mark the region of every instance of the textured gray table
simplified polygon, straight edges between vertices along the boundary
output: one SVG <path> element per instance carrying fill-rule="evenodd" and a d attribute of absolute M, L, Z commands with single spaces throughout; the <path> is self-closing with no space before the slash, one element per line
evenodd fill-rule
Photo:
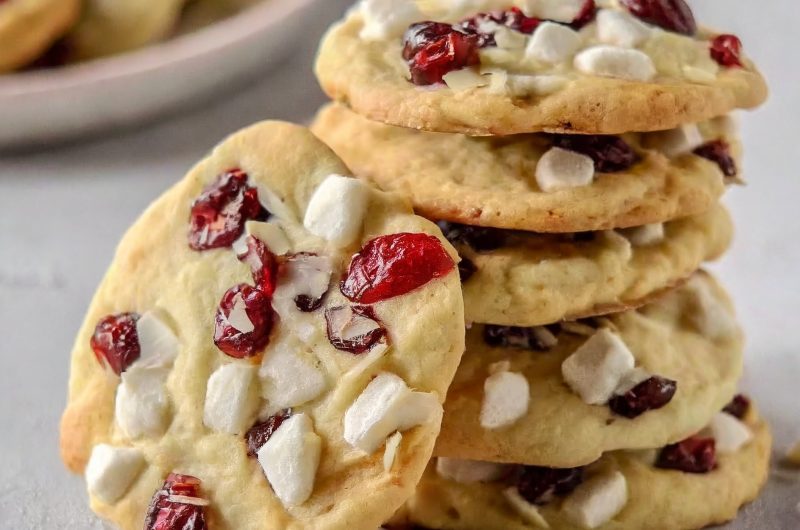
<path fill-rule="evenodd" d="M 64 403 L 70 346 L 94 289 L 111 258 L 117 240 L 148 203 L 184 173 L 186 169 L 223 136 L 252 121 L 268 117 L 305 121 L 323 100 L 309 71 L 314 42 L 325 20 L 330 20 L 347 1 L 335 0 L 310 25 L 307 40 L 284 65 L 261 80 L 198 111 L 162 124 L 101 140 L 29 153 L 0 155 L 0 529 L 103 529 L 87 508 L 81 479 L 66 474 L 57 456 L 57 424 Z M 795 48 L 800 21 L 793 1 L 706 0 L 694 2 L 699 18 L 738 32 L 770 78 L 774 93 L 768 106 L 744 118 L 744 139 L 747 150 L 746 171 L 750 186 L 732 191 L 727 200 L 739 221 L 735 249 L 715 268 L 733 293 L 749 333 L 746 390 L 756 396 L 765 415 L 774 423 L 778 456 L 792 440 L 800 439 L 800 323 L 800 214 L 800 184 L 796 124 L 800 122 L 800 62 Z M 765 496 L 748 508 L 730 529 L 800 529 L 800 473 L 777 469 Z"/>

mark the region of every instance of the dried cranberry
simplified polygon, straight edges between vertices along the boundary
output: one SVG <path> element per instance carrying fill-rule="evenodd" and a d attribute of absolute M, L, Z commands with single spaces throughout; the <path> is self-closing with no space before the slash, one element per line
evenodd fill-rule
<path fill-rule="evenodd" d="M 230 246 L 242 233 L 245 222 L 250 219 L 263 220 L 268 214 L 259 203 L 256 189 L 247 185 L 247 174 L 237 168 L 219 175 L 215 182 L 208 186 L 192 204 L 190 218 L 189 246 L 195 250 L 205 250 Z"/>
<path fill-rule="evenodd" d="M 573 29 L 578 30 L 595 20 L 597 12 L 597 8 L 594 0 L 586 0 L 583 5 L 579 13 L 573 21 L 569 24 Z"/>
<path fill-rule="evenodd" d="M 488 251 L 495 250 L 503 246 L 506 242 L 506 231 L 501 229 L 460 224 L 446 221 L 438 221 L 437 224 L 442 231 L 446 239 L 455 245 L 460 243 L 465 244 L 477 251 Z"/>
<path fill-rule="evenodd" d="M 666 446 L 661 450 L 656 463 L 656 467 L 667 469 L 673 469 L 691 473 L 706 473 L 716 468 L 715 442 L 714 438 L 705 438 L 694 436 L 678 443 Z"/>
<path fill-rule="evenodd" d="M 535 466 L 523 466 L 516 480 L 516 486 L 519 493 L 524 499 L 533 504 L 544 504 L 551 501 L 554 496 L 564 496 L 570 493 L 583 482 L 584 468 L 580 467 L 576 468 L 561 469 Z"/>
<path fill-rule="evenodd" d="M 239 260 L 249 265 L 251 270 L 256 287 L 268 296 L 272 296 L 276 286 L 276 281 L 278 270 L 278 262 L 276 257 L 262 241 L 252 236 L 248 236 L 246 239 L 247 248 L 246 252 L 237 256 Z"/>
<path fill-rule="evenodd" d="M 411 292 L 436 278 L 442 277 L 454 269 L 455 264 L 438 239 L 432 235 L 421 233 L 400 233 L 390 235 L 380 236 L 369 241 L 352 259 L 345 277 L 340 284 L 340 290 L 348 299 L 356 303 L 371 304 Z"/>
<path fill-rule="evenodd" d="M 252 457 L 257 456 L 258 451 L 269 439 L 273 434 L 282 424 L 285 420 L 291 417 L 292 413 L 291 409 L 285 409 L 270 417 L 265 421 L 257 423 L 250 428 L 245 435 L 247 447 L 247 456 Z"/>
<path fill-rule="evenodd" d="M 711 57 L 720 65 L 726 67 L 744 67 L 741 60 L 742 42 L 737 36 L 729 34 L 724 34 L 718 36 L 711 41 L 710 48 Z"/>
<path fill-rule="evenodd" d="M 645 22 L 655 25 L 667 30 L 686 35 L 694 35 L 698 28 L 691 9 L 684 0 L 622 0 L 622 4 L 634 15 Z"/>
<path fill-rule="evenodd" d="M 200 483 L 199 479 L 186 475 L 170 474 L 161 489 L 156 491 L 147 509 L 144 525 L 144 530 L 207 530 L 207 525 L 205 519 L 205 506 L 208 502 L 197 496 Z M 180 501 L 171 496 L 187 497 Z"/>
<path fill-rule="evenodd" d="M 100 364 L 109 367 L 118 375 L 125 371 L 140 355 L 140 348 L 136 326 L 139 315 L 135 313 L 121 313 L 114 315 L 109 315 L 99 321 L 90 340 L 90 344 L 95 356 Z"/>
<path fill-rule="evenodd" d="M 468 258 L 462 257 L 458 265 L 458 269 L 461 282 L 464 283 L 468 281 L 474 274 L 477 270 L 477 266 L 470 260 Z"/>
<path fill-rule="evenodd" d="M 433 41 L 446 36 L 453 31 L 453 27 L 449 24 L 430 21 L 425 21 L 413 24 L 405 32 L 403 38 L 403 50 L 402 55 L 405 60 L 410 60 L 422 49 Z"/>
<path fill-rule="evenodd" d="M 273 322 L 273 314 L 269 297 L 261 291 L 246 284 L 239 284 L 226 291 L 221 300 L 216 314 L 214 342 L 221 351 L 234 358 L 244 358 L 254 356 L 267 345 Z M 253 329 L 239 329 L 244 327 L 240 321 L 241 312 L 231 318 L 231 311 L 242 308 Z M 238 323 L 239 328 L 235 327 Z"/>
<path fill-rule="evenodd" d="M 638 162 L 639 158 L 636 152 L 622 138 L 615 136 L 585 135 L 556 135 L 553 143 L 558 147 L 583 154 L 593 159 L 596 171 L 603 173 L 607 173 L 623 171 L 628 169 Z"/>
<path fill-rule="evenodd" d="M 615 396 L 608 403 L 610 409 L 616 414 L 629 418 L 634 418 L 650 410 L 655 410 L 663 407 L 671 401 L 676 391 L 677 384 L 675 381 L 658 376 L 653 376 L 637 385 L 624 394 Z"/>
<path fill-rule="evenodd" d="M 538 351 L 547 351 L 557 343 L 557 339 L 550 330 L 544 327 L 522 327 L 489 325 L 485 325 L 483 332 L 484 341 L 490 346 L 499 347 L 512 347 L 523 348 Z"/>
<path fill-rule="evenodd" d="M 730 148 L 727 142 L 720 140 L 715 140 L 702 145 L 694 150 L 694 154 L 715 162 L 720 168 L 723 173 L 726 177 L 735 177 L 738 172 L 736 162 L 730 152 Z"/>
<path fill-rule="evenodd" d="M 387 331 L 382 325 L 375 314 L 373 308 L 368 306 L 339 306 L 325 310 L 328 338 L 332 345 L 337 349 L 358 355 L 370 351 L 378 342 L 387 342 Z"/>
<path fill-rule="evenodd" d="M 745 395 L 740 394 L 735 396 L 731 402 L 723 409 L 723 411 L 739 419 L 744 419 L 750 408 L 750 401 Z"/>
<path fill-rule="evenodd" d="M 419 49 L 408 61 L 412 82 L 417 85 L 429 85 L 442 82 L 444 75 L 452 71 L 458 70 L 468 66 L 479 64 L 480 60 L 478 53 L 478 38 L 474 35 L 468 35 L 452 28 L 449 33 L 423 44 L 422 37 L 411 46 Z"/>

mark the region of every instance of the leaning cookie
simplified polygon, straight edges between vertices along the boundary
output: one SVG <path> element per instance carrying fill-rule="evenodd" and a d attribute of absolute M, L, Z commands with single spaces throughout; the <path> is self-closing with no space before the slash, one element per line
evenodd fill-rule
<path fill-rule="evenodd" d="M 447 397 L 441 433 L 434 452 L 436 456 L 562 467 L 585 466 L 607 451 L 658 447 L 679 440 L 701 429 L 733 396 L 742 371 L 742 338 L 727 295 L 706 274 L 698 274 L 684 286 L 645 307 L 599 319 L 535 328 L 516 328 L 476 325 L 467 331 L 467 349 Z"/>
<path fill-rule="evenodd" d="M 124 529 L 203 528 L 222 530 L 376 527 L 411 495 L 431 454 L 440 425 L 443 400 L 464 349 L 463 307 L 454 251 L 435 225 L 413 214 L 409 205 L 396 195 L 376 191 L 347 175 L 347 168 L 305 128 L 278 122 L 263 122 L 231 136 L 145 212 L 122 240 L 111 268 L 97 291 L 73 350 L 68 404 L 61 425 L 61 455 L 71 471 L 85 472 L 93 510 Z M 191 516 L 196 526 L 180 526 Z"/>
<path fill-rule="evenodd" d="M 357 173 L 386 191 L 397 191 L 411 198 L 416 210 L 429 218 L 474 225 L 541 232 L 573 232 L 608 229 L 662 222 L 708 211 L 725 191 L 725 183 L 739 179 L 741 147 L 733 118 L 725 117 L 660 133 L 613 136 L 591 136 L 535 134 L 498 138 L 469 137 L 461 134 L 431 133 L 390 126 L 368 120 L 339 105 L 329 105 L 321 110 L 311 128 Z"/>
<path fill-rule="evenodd" d="M 717 205 L 707 213 L 665 223 L 659 223 L 619 230 L 573 234 L 538 234 L 490 229 L 440 222 L 445 234 L 457 248 L 462 258 L 459 267 L 462 275 L 466 321 L 515 326 L 534 326 L 621 311 L 642 305 L 680 284 L 700 267 L 703 262 L 716 259 L 728 248 L 732 238 L 733 228 L 730 216 L 723 206 Z"/>
<path fill-rule="evenodd" d="M 78 16 L 81 4 L 80 0 L 5 0 L 0 3 L 0 73 L 20 68 L 34 61 L 41 55 L 74 24 Z"/>
<path fill-rule="evenodd" d="M 175 28 L 186 0 L 161 0 L 154 2 L 147 0 L 122 0 L 111 2 L 100 0 L 86 0 L 84 5 L 80 20 L 68 37 L 68 47 L 71 60 L 86 60 L 130 51 L 163 39 Z"/>
<path fill-rule="evenodd" d="M 315 68 L 325 93 L 370 119 L 412 128 L 477 135 L 505 135 L 540 131 L 595 134 L 663 130 L 725 114 L 736 108 L 752 108 L 766 100 L 766 82 L 743 52 L 740 40 L 732 35 L 721 35 L 698 27 L 685 0 L 643 3 L 627 0 L 619 2 L 586 0 L 518 2 L 523 8 L 507 8 L 485 13 L 499 4 L 489 0 L 459 3 L 459 7 L 436 9 L 452 2 L 364 0 L 324 38 Z"/>
<path fill-rule="evenodd" d="M 768 425 L 750 410 L 745 417 L 738 418 L 726 412 L 719 413 L 705 430 L 697 436 L 655 451 L 609 453 L 585 469 L 556 469 L 521 466 L 501 466 L 484 462 L 452 461 L 443 458 L 430 464 L 414 496 L 395 517 L 394 530 L 413 522 L 415 528 L 458 530 L 524 530 L 554 528 L 568 530 L 598 529 L 603 530 L 635 530 L 646 528 L 669 530 L 695 529 L 723 523 L 734 518 L 741 506 L 755 499 L 768 477 L 771 437 Z"/>

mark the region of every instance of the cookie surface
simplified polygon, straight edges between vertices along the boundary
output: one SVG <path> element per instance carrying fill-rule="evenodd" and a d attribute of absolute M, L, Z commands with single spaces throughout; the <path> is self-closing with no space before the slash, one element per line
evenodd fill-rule
<path fill-rule="evenodd" d="M 61 425 L 61 456 L 70 470 L 82 473 L 94 447 L 101 443 L 138 449 L 146 463 L 119 500 L 109 503 L 92 494 L 92 509 L 124 529 L 141 529 L 148 504 L 169 473 L 189 474 L 201 480 L 209 527 L 219 530 L 376 527 L 411 494 L 431 454 L 439 428 L 442 402 L 463 351 L 463 306 L 454 252 L 435 225 L 413 214 L 409 205 L 397 196 L 372 190 L 354 179 L 337 178 L 341 184 L 366 190 L 362 224 L 355 225 L 357 238 L 344 246 L 313 235 L 303 224 L 309 222 L 310 203 L 331 174 L 348 174 L 339 159 L 304 128 L 279 122 L 264 122 L 232 135 L 146 211 L 122 240 L 110 269 L 96 293 L 73 349 L 68 404 Z M 280 264 L 272 302 L 275 312 L 269 344 L 255 355 L 237 359 L 215 347 L 220 329 L 262 328 L 247 304 L 244 314 L 219 306 L 222 295 L 234 285 L 252 282 L 250 268 L 228 247 L 199 251 L 189 247 L 190 213 L 210 195 L 200 193 L 222 175 L 229 176 L 234 168 L 258 193 L 258 199 L 272 215 L 266 224 L 283 231 L 286 238 L 269 240 Z M 141 321 L 154 312 L 174 335 L 174 367 L 157 367 L 168 371 L 160 397 L 152 402 L 163 409 L 162 433 L 131 421 L 128 409 L 120 416 L 120 378 L 100 365 L 90 347 L 90 339 L 98 340 L 95 324 L 105 315 L 138 312 L 137 335 L 142 340 Z M 361 299 L 367 305 L 353 306 L 365 319 L 354 318 L 341 328 L 330 322 L 337 310 L 350 305 L 339 285 L 353 253 L 388 234 L 409 233 L 430 245 L 447 271 L 412 290 L 381 301 Z M 256 405 L 260 419 L 290 406 L 291 419 L 310 418 L 314 431 L 303 436 L 321 440 L 321 454 L 309 498 L 286 509 L 258 463 L 272 438 L 259 447 L 258 458 L 249 457 L 244 432 L 221 432 L 219 425 L 234 421 L 249 429 L 257 419 L 237 404 L 244 400 Z M 372 454 L 352 446 L 343 418 L 376 374 L 393 373 L 395 384 L 404 381 L 418 401 L 432 409 L 425 421 L 407 418 L 394 458 L 385 469 L 382 438 Z M 291 260 L 307 260 L 310 251 L 330 258 L 332 272 L 316 304 L 290 290 L 311 280 L 294 283 Z M 226 368 L 257 371 L 248 393 L 231 384 L 214 385 L 211 381 Z M 122 385 L 149 368 L 142 348 L 142 356 L 122 372 Z M 348 339 L 343 330 L 354 321 L 370 325 L 367 333 Z M 220 224 L 211 224 L 192 241 L 195 246 L 209 242 Z M 130 436 L 132 427 L 142 427 L 144 435 Z M 316 389 L 304 385 L 311 379 L 321 381 Z M 277 251 L 280 240 L 288 254 Z M 236 348 L 237 342 L 218 342 Z"/>
<path fill-rule="evenodd" d="M 0 4 L 0 72 L 10 71 L 33 62 L 73 25 L 80 11 L 81 2 L 77 0 L 8 0 Z"/>
<path fill-rule="evenodd" d="M 755 499 L 768 476 L 772 434 L 764 421 L 752 416 L 746 422 L 754 434 L 753 441 L 733 454 L 717 454 L 718 468 L 706 474 L 695 474 L 653 467 L 646 452 L 617 452 L 607 454 L 592 467 L 595 472 L 618 471 L 626 478 L 628 496 L 627 503 L 613 519 L 597 527 L 603 530 L 623 530 L 655 527 L 666 530 L 694 529 L 723 523 L 734 518 L 742 505 Z M 399 525 L 409 520 L 423 528 L 457 530 L 519 530 L 540 528 L 517 513 L 503 496 L 503 484 L 460 484 L 439 477 L 431 463 L 413 497 L 397 517 Z M 566 517 L 559 500 L 538 508 L 540 516 L 553 528 L 569 530 L 583 528 Z"/>
<path fill-rule="evenodd" d="M 490 346 L 484 337 L 485 326 L 475 325 L 467 331 L 467 350 L 448 394 L 442 428 L 434 455 L 445 457 L 558 467 L 575 467 L 591 463 L 606 451 L 659 447 L 682 439 L 702 428 L 733 396 L 742 371 L 742 337 L 733 320 L 731 304 L 725 293 L 706 276 L 695 277 L 685 286 L 667 294 L 653 304 L 600 319 L 600 326 L 608 326 L 622 339 L 634 356 L 637 367 L 642 367 L 649 373 L 677 381 L 677 391 L 668 405 L 630 419 L 612 413 L 607 405 L 588 405 L 566 383 L 562 373 L 562 363 L 589 337 L 563 331 L 555 333 L 559 343 L 541 352 L 525 348 Z M 493 364 L 510 361 L 509 372 L 522 374 L 528 382 L 530 399 L 527 412 L 512 424 L 498 429 L 482 428 L 481 416 L 485 382 Z M 692 315 L 702 318 L 708 311 L 697 302 L 695 289 L 711 289 L 717 309 L 724 308 L 725 328 L 715 339 L 707 330 L 698 328 Z"/>
<path fill-rule="evenodd" d="M 339 105 L 329 105 L 320 112 L 312 128 L 355 172 L 383 189 L 402 193 L 411 199 L 416 210 L 426 217 L 473 225 L 541 232 L 573 232 L 634 226 L 665 221 L 707 211 L 725 191 L 724 176 L 718 164 L 689 152 L 671 159 L 651 144 L 658 144 L 656 135 L 627 134 L 623 138 L 640 160 L 627 170 L 596 174 L 592 184 L 548 193 L 541 190 L 535 175 L 538 162 L 553 144 L 554 138 L 543 134 L 514 136 L 507 138 L 482 138 L 453 134 L 420 132 L 369 121 Z M 704 142 L 722 139 L 729 144 L 734 159 L 739 160 L 740 146 L 729 118 L 702 123 L 698 128 Z"/>
<path fill-rule="evenodd" d="M 468 244 L 455 242 L 463 260 L 472 263 L 474 271 L 463 284 L 467 322 L 520 326 L 532 326 L 614 312 L 641 305 L 667 289 L 674 287 L 692 274 L 704 261 L 716 259 L 730 246 L 733 230 L 731 219 L 724 207 L 717 206 L 707 213 L 665 223 L 663 237 L 647 244 L 636 244 L 617 231 L 607 231 L 581 235 L 589 240 L 575 240 L 574 236 L 565 236 L 522 233 L 500 234 L 505 240 L 500 248 L 484 251 L 475 250 Z"/>
<path fill-rule="evenodd" d="M 409 81 L 409 65 L 404 61 L 402 35 L 409 24 L 430 20 L 454 24 L 497 6 L 487 2 L 469 3 L 469 11 L 460 10 L 443 18 L 440 13 L 420 11 L 409 1 L 402 6 L 407 17 L 401 21 L 383 19 L 380 13 L 370 15 L 375 27 L 366 27 L 368 8 L 354 9 L 328 32 L 321 46 L 315 71 L 324 90 L 333 99 L 346 104 L 360 114 L 374 120 L 411 128 L 476 135 L 503 135 L 542 131 L 600 134 L 661 130 L 722 115 L 736 108 L 754 108 L 766 98 L 766 84 L 751 62 L 741 57 L 742 68 L 720 67 L 709 55 L 711 33 L 701 30 L 691 37 L 635 21 L 631 24 L 645 27 L 646 36 L 631 49 L 631 43 L 614 48 L 636 52 L 638 62 L 645 62 L 646 76 L 637 78 L 603 77 L 580 72 L 572 61 L 586 49 L 606 43 L 611 39 L 600 40 L 595 20 L 568 39 L 577 41 L 575 48 L 564 51 L 559 42 L 553 44 L 560 56 L 551 63 L 527 56 L 531 40 L 536 38 L 515 30 L 508 40 L 510 49 L 500 49 L 500 45 L 481 47 L 477 58 L 472 44 L 468 44 L 470 59 L 462 61 L 488 76 L 472 84 L 485 85 L 451 88 L 441 83 L 418 87 Z M 516 84 L 525 86 L 519 91 L 508 81 L 507 74 L 527 76 Z M 551 18 L 534 11 L 525 14 L 542 19 Z M 621 13 L 620 6 L 601 9 Z M 498 83 L 488 77 L 499 76 Z M 424 7 L 434 2 L 418 3 Z"/>

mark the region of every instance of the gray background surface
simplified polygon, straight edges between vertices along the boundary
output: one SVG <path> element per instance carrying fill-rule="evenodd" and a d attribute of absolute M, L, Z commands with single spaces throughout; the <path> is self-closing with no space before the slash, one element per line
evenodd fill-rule
<path fill-rule="evenodd" d="M 273 73 L 254 73 L 254 83 L 236 89 L 197 110 L 167 122 L 82 143 L 0 155 L 0 529 L 103 529 L 87 508 L 82 480 L 66 473 L 57 456 L 57 426 L 65 398 L 70 346 L 94 289 L 111 259 L 116 242 L 141 211 L 224 135 L 263 117 L 306 121 L 323 99 L 309 70 L 320 29 L 340 12 L 348 1 L 332 0 L 319 13 L 319 20 L 309 21 L 308 34 L 299 35 L 295 53 Z M 794 1 L 698 0 L 693 2 L 698 19 L 737 32 L 772 84 L 772 97 L 764 109 L 742 116 L 748 187 L 735 189 L 725 199 L 736 215 L 738 232 L 734 250 L 715 268 L 734 295 L 749 335 L 745 389 L 757 397 L 763 412 L 773 423 L 777 437 L 776 455 L 781 455 L 791 441 L 800 439 L 800 189 L 798 129 L 800 121 L 799 14 Z M 800 472 L 776 468 L 765 496 L 747 508 L 731 529 L 800 529 Z"/>

